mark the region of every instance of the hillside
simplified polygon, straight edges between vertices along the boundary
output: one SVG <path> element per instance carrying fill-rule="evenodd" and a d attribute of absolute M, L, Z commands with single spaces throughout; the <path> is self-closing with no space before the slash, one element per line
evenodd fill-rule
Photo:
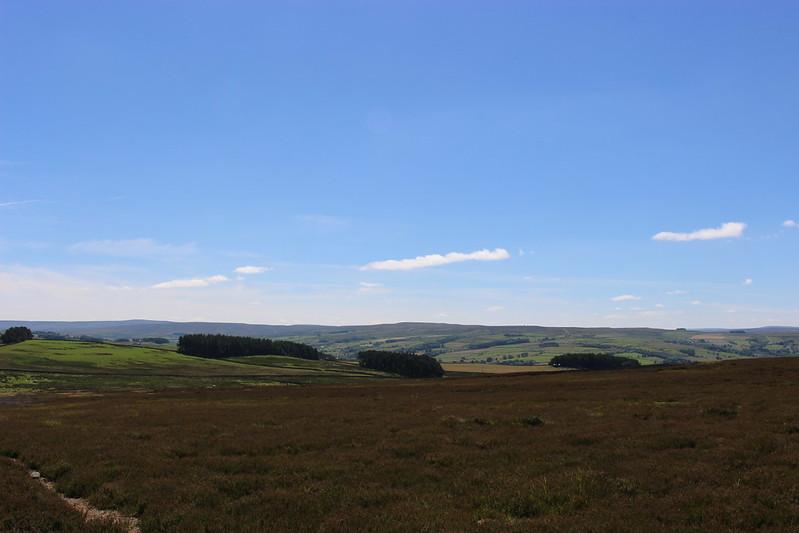
<path fill-rule="evenodd" d="M 602 352 L 633 357 L 645 364 L 712 361 L 744 357 L 779 356 L 799 355 L 799 332 L 794 328 L 765 327 L 748 330 L 671 330 L 640 328 L 597 328 L 514 326 L 488 326 L 433 323 L 405 323 L 356 326 L 326 326 L 304 325 L 284 326 L 229 323 L 175 322 L 134 320 L 115 322 L 24 322 L 10 321 L 0 322 L 0 329 L 14 325 L 25 325 L 38 332 L 47 331 L 78 337 L 83 335 L 108 340 L 154 337 L 161 337 L 173 342 L 183 333 L 217 333 L 286 339 L 309 344 L 342 359 L 353 359 L 359 351 L 368 349 L 414 351 L 437 357 L 443 362 L 492 363 L 523 365 L 546 364 L 553 356 L 573 352 Z"/>
<path fill-rule="evenodd" d="M 0 347 L 0 391 L 55 389 L 149 388 L 200 386 L 327 382 L 338 382 L 391 376 L 383 373 L 363 370 L 353 363 L 330 361 L 311 361 L 279 356 L 260 356 L 225 359 L 208 359 L 183 355 L 171 350 L 111 344 L 67 341 L 34 340 Z"/>

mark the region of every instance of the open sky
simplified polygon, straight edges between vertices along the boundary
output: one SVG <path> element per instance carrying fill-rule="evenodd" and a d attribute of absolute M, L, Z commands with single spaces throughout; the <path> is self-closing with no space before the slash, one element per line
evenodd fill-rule
<path fill-rule="evenodd" d="M 153 319 L 342 324 L 412 321 L 590 326 L 722 327 L 799 324 L 799 2 L 676 1 L 452 1 L 132 2 L 0 0 L 0 319 Z"/>

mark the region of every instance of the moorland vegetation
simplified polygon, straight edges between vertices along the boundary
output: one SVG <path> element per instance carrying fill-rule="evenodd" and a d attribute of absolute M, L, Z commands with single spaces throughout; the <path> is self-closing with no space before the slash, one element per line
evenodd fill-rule
<path fill-rule="evenodd" d="M 64 493 L 138 517 L 143 532 L 250 531 L 430 531 L 526 532 L 531 531 L 797 531 L 799 527 L 799 387 L 799 359 L 772 358 L 699 365 L 643 368 L 639 371 L 574 372 L 432 380 L 386 380 L 349 385 L 211 388 L 103 394 L 23 396 L 0 402 L 0 451 L 43 473 Z M 72 530 L 73 520 L 29 478 L 22 467 L 8 470 L 10 492 L 0 492 L 0 524 L 11 530 Z"/>

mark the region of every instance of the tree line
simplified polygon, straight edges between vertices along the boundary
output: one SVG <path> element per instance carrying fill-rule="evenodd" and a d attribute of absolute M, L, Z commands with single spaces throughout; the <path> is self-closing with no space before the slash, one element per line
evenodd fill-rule
<path fill-rule="evenodd" d="M 220 334 L 188 334 L 180 337 L 177 344 L 178 352 L 183 354 L 211 358 L 222 358 L 240 356 L 263 355 L 280 355 L 315 360 L 327 358 L 327 356 L 315 348 L 309 345 L 289 341 L 250 337 L 224 335 Z"/>
<path fill-rule="evenodd" d="M 438 360 L 428 356 L 411 353 L 369 350 L 358 353 L 358 360 L 361 367 L 397 374 L 407 377 L 416 378 L 441 377 L 445 374 Z"/>
<path fill-rule="evenodd" d="M 639 361 L 625 357 L 618 356 L 602 353 L 570 353 L 556 356 L 552 358 L 549 364 L 556 367 L 562 367 L 589 370 L 597 370 L 616 369 L 635 368 L 640 366 Z"/>

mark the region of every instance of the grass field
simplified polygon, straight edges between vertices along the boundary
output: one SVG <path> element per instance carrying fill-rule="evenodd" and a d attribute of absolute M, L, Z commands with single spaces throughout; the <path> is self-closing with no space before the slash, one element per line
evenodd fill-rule
<path fill-rule="evenodd" d="M 128 389 L 146 388 L 251 385 L 269 385 L 287 383 L 331 383 L 390 377 L 386 374 L 361 369 L 352 362 L 312 361 L 280 356 L 257 356 L 228 359 L 208 359 L 183 355 L 168 349 L 70 341 L 35 340 L 0 347 L 0 393 L 29 390 Z"/>
<path fill-rule="evenodd" d="M 385 380 L 346 385 L 175 390 L 77 395 L 30 394 L 0 399 L 0 452 L 16 455 L 51 478 L 67 495 L 88 497 L 96 506 L 114 508 L 140 517 L 143 531 L 615 531 L 795 531 L 799 526 L 799 358 L 741 360 L 689 367 L 662 367 L 616 372 L 575 372 L 430 380 Z M 27 515 L 48 524 L 64 511 L 44 503 L 35 486 L 0 469 L 4 484 L 14 482 L 14 504 L 0 504 L 0 525 Z"/>
<path fill-rule="evenodd" d="M 297 341 L 309 343 L 339 357 L 350 358 L 365 349 L 414 351 L 437 357 L 443 363 L 457 362 L 472 363 L 511 364 L 528 363 L 547 364 L 553 356 L 568 353 L 599 352 L 620 355 L 637 359 L 644 365 L 680 362 L 703 362 L 748 357 L 799 355 L 799 333 L 791 332 L 769 334 L 757 333 L 723 332 L 709 333 L 682 330 L 587 328 L 565 328 L 522 326 L 466 326 L 435 324 L 397 324 L 346 328 L 293 337 Z"/>
<path fill-rule="evenodd" d="M 309 344 L 340 359 L 355 359 L 359 351 L 372 349 L 395 351 L 411 351 L 437 357 L 443 363 L 457 362 L 519 365 L 547 364 L 553 356 L 569 353 L 599 352 L 635 358 L 644 365 L 670 363 L 718 361 L 744 357 L 766 357 L 799 355 L 799 331 L 795 328 L 774 328 L 709 332 L 642 328 L 589 328 L 522 326 L 487 326 L 427 323 L 404 323 L 361 326 L 278 326 L 212 323 L 177 323 L 150 321 L 121 321 L 92 323 L 48 322 L 30 323 L 31 327 L 45 335 L 47 330 L 57 330 L 65 334 L 84 335 L 106 339 L 161 337 L 168 340 L 170 344 L 144 346 L 173 349 L 182 332 L 211 332 L 280 338 Z"/>

